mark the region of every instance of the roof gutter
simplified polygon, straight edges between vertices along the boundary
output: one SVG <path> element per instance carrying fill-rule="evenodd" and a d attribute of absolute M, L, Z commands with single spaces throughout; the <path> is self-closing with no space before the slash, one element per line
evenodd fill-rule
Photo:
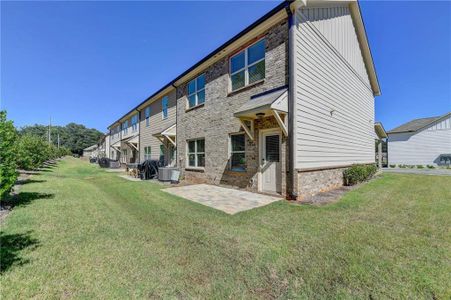
<path fill-rule="evenodd" d="M 285 0 L 279 4 L 263 16 L 240 32 L 236 35 L 213 51 L 174 79 L 169 82 L 160 89 L 148 97 L 129 112 L 125 114 L 115 122 L 108 126 L 109 128 L 116 124 L 125 116 L 129 114 L 135 110 L 146 102 L 154 97 L 167 88 L 171 86 L 175 87 L 175 84 L 181 79 L 202 64 L 213 57 L 225 48 L 227 47 L 240 38 L 248 33 L 253 29 L 265 21 L 270 18 L 278 12 L 287 7 L 294 1 L 292 0 Z"/>

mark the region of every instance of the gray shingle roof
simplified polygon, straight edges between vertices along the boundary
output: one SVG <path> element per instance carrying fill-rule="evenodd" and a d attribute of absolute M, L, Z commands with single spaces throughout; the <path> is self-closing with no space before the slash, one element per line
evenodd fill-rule
<path fill-rule="evenodd" d="M 410 132 L 414 132 L 438 120 L 451 113 L 447 113 L 441 116 L 424 118 L 415 119 L 397 127 L 387 132 L 388 134 L 395 133 Z"/>

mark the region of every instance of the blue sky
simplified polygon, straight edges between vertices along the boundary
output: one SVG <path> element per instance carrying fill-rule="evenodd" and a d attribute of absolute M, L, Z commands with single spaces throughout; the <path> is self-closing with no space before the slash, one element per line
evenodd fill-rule
<path fill-rule="evenodd" d="M 44 2 L 9 2 L 1 1 L 1 108 L 8 110 L 9 117 L 19 126 L 37 123 L 47 123 L 51 114 L 53 123 L 61 125 L 74 121 L 104 131 L 109 124 L 275 6 L 280 2 Z M 387 130 L 413 118 L 439 115 L 451 110 L 451 2 L 361 1 L 361 7 L 383 95 L 376 98 L 376 119 L 382 121 Z"/>

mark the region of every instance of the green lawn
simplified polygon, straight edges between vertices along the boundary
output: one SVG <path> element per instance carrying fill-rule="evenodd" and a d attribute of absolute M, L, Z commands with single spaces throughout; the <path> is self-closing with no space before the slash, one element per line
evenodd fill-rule
<path fill-rule="evenodd" d="M 20 204 L 3 222 L 1 236 L 1 299 L 31 298 L 315 298 L 434 298 L 449 299 L 451 295 L 450 279 L 451 227 L 451 177 L 387 174 L 349 193 L 336 204 L 320 207 L 295 205 L 284 201 L 231 216 L 216 210 L 161 192 L 161 186 L 145 182 L 131 182 L 71 157 L 23 185 Z"/>

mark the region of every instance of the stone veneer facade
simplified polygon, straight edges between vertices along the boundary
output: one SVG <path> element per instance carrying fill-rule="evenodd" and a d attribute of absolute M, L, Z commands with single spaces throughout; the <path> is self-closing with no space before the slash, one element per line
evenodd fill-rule
<path fill-rule="evenodd" d="M 255 121 L 254 130 L 254 142 L 245 135 L 245 154 L 247 166 L 246 172 L 234 172 L 229 170 L 229 134 L 243 132 L 238 120 L 233 114 L 254 95 L 276 88 L 287 85 L 288 81 L 288 25 L 285 21 L 270 28 L 265 34 L 266 46 L 265 62 L 266 68 L 264 81 L 231 93 L 229 93 L 229 57 L 224 58 L 209 67 L 204 71 L 206 80 L 205 90 L 206 98 L 204 105 L 187 110 L 187 82 L 177 88 L 177 139 L 178 165 L 181 170 L 181 178 L 192 183 L 200 183 L 221 184 L 254 191 L 258 191 L 259 145 L 259 130 L 269 128 L 280 128 L 273 117 L 266 117 Z M 187 139 L 205 138 L 205 166 L 203 170 L 195 170 L 187 168 Z M 281 144 L 282 184 L 282 194 L 286 193 L 286 171 L 287 167 L 286 152 L 287 143 L 284 136 Z"/>
<path fill-rule="evenodd" d="M 322 192 L 324 192 L 343 186 L 344 182 L 343 171 L 347 169 L 346 167 L 339 167 L 341 168 L 336 168 L 316 170 L 302 171 L 297 171 L 297 181 L 296 185 L 298 190 L 297 191 L 297 199 L 301 200 L 306 197 Z"/>

